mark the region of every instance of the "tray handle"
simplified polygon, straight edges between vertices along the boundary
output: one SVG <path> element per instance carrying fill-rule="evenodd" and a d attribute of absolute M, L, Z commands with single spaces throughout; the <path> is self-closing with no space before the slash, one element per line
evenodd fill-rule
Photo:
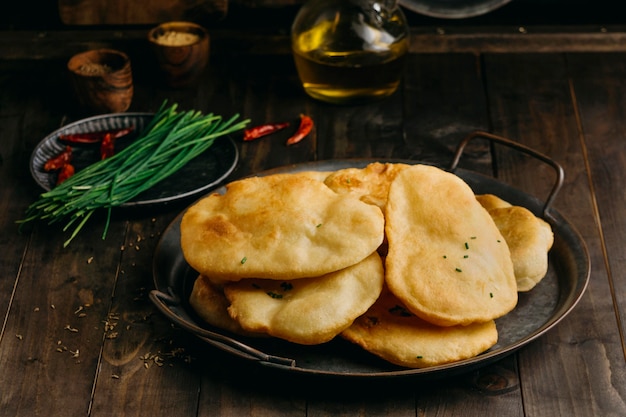
<path fill-rule="evenodd" d="M 172 307 L 180 307 L 180 299 L 176 295 L 168 294 L 158 290 L 153 290 L 148 294 L 151 300 L 162 312 L 173 320 L 176 324 L 211 343 L 218 347 L 246 357 L 251 359 L 294 368 L 296 364 L 294 359 L 286 358 L 267 354 L 234 339 L 215 332 L 207 330 L 179 317 L 172 309 Z"/>
<path fill-rule="evenodd" d="M 564 181 L 564 171 L 561 165 L 549 157 L 533 149 L 504 137 L 483 131 L 477 130 L 466 136 L 458 145 L 452 161 L 449 168 L 449 172 L 454 172 L 457 168 L 459 162 L 465 147 L 470 141 L 476 138 L 483 138 L 509 147 L 533 157 L 551 166 L 556 171 L 556 180 L 545 202 L 542 211 L 543 218 L 549 218 L 549 209 L 552 204 Z"/>

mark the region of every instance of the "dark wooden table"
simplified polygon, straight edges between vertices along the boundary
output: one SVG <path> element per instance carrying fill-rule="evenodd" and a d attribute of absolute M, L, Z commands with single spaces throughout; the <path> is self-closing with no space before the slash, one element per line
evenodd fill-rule
<path fill-rule="evenodd" d="M 359 106 L 336 107 L 311 100 L 300 89 L 284 33 L 252 35 L 236 31 L 214 32 L 212 61 L 198 88 L 173 91 L 160 85 L 154 75 L 143 31 L 14 31 L 0 33 L 0 359 L 0 416 L 378 416 L 626 416 L 626 377 L 624 312 L 626 308 L 626 173 L 626 61 L 624 28 L 466 28 L 458 29 L 416 28 L 401 90 L 385 101 Z M 308 161 L 353 157 L 402 158 L 447 165 L 459 140 L 476 128 L 495 133 L 529 146 L 561 163 L 566 172 L 565 183 L 553 206 L 584 236 L 593 266 L 588 289 L 577 307 L 550 332 L 494 364 L 466 373 L 430 381 L 417 379 L 353 382 L 300 378 L 285 372 L 273 372 L 209 346 L 169 322 L 151 303 L 153 253 L 163 230 L 191 201 L 185 201 L 138 210 L 116 210 L 105 240 L 100 239 L 105 219 L 97 217 L 66 249 L 61 245 L 67 236 L 56 226 L 38 225 L 19 234 L 16 222 L 41 192 L 29 173 L 29 157 L 36 144 L 51 131 L 80 117 L 70 93 L 65 65 L 71 53 L 97 46 L 112 46 L 130 53 L 137 88 L 130 111 L 155 111 L 165 98 L 183 108 L 251 118 L 253 124 L 296 119 L 301 112 L 310 115 L 317 123 L 312 135 L 296 146 L 284 147 L 284 134 L 250 143 L 237 142 L 241 158 L 230 179 L 284 165 Z M 478 146 L 464 161 L 468 168 L 489 174 L 543 199 L 550 186 L 550 173 L 510 150 Z"/>

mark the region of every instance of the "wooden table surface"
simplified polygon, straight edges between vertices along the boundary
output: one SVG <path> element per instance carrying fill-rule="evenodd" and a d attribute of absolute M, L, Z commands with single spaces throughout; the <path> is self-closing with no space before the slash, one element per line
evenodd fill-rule
<path fill-rule="evenodd" d="M 171 90 L 157 82 L 145 42 L 145 31 L 2 32 L 0 40 L 0 416 L 454 416 L 626 416 L 625 312 L 626 308 L 626 85 L 625 28 L 513 28 L 465 28 L 458 32 L 435 28 L 416 28 L 401 89 L 388 99 L 367 105 L 337 107 L 308 99 L 300 88 L 284 33 L 253 36 L 228 30 L 214 34 L 210 65 L 197 89 Z M 67 236 L 56 226 L 41 224 L 20 233 L 16 223 L 41 192 L 29 172 L 29 158 L 36 144 L 51 131 L 81 117 L 69 89 L 65 65 L 71 53 L 105 44 L 128 52 L 134 65 L 135 92 L 130 111 L 155 111 L 165 98 L 183 108 L 228 115 L 239 113 L 256 124 L 297 119 L 300 112 L 310 115 L 316 123 L 313 133 L 297 146 L 283 146 L 287 133 L 248 143 L 236 140 L 241 156 L 230 180 L 271 168 L 308 161 L 360 157 L 409 159 L 447 165 L 460 138 L 477 129 L 508 137 L 548 156 L 564 166 L 565 182 L 553 205 L 580 232 L 588 248 L 592 267 L 587 291 L 575 309 L 549 332 L 499 361 L 462 374 L 430 380 L 405 378 L 365 381 L 314 379 L 268 369 L 211 347 L 170 323 L 151 302 L 153 252 L 165 227 L 192 201 L 185 201 L 138 210 L 115 210 L 105 241 L 101 239 L 105 219 L 94 218 L 66 249 L 62 245 Z M 468 169 L 484 172 L 541 199 L 551 186 L 551 173 L 511 150 L 478 145 L 463 162 Z"/>

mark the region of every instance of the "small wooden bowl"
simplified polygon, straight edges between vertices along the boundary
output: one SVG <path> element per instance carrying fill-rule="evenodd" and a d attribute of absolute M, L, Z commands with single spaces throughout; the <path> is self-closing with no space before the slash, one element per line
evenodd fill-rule
<path fill-rule="evenodd" d="M 125 53 L 110 49 L 97 49 L 76 54 L 69 60 L 67 67 L 70 72 L 75 95 L 80 105 L 95 114 L 125 112 L 130 106 L 133 95 L 133 83 L 130 59 Z"/>
<path fill-rule="evenodd" d="M 167 85 L 175 88 L 184 87 L 195 83 L 203 72 L 209 61 L 209 35 L 206 29 L 199 25 L 191 22 L 176 21 L 163 23 L 149 31 L 148 38 L 155 52 L 160 69 Z"/>

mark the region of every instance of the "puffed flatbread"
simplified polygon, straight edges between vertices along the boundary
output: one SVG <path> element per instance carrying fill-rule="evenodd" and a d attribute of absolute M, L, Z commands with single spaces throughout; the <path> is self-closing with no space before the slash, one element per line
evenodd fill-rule
<path fill-rule="evenodd" d="M 223 289 L 219 284 L 213 282 L 207 277 L 200 275 L 195 281 L 190 296 L 189 301 L 192 308 L 201 319 L 207 323 L 218 328 L 226 330 L 236 334 L 247 336 L 257 336 L 262 335 L 243 330 L 237 321 L 231 318 L 227 310 L 230 303 L 224 294 Z"/>
<path fill-rule="evenodd" d="M 497 342 L 498 334 L 494 320 L 481 323 L 475 323 L 465 326 L 453 326 L 443 327 L 434 325 L 423 320 L 410 313 L 400 301 L 388 291 L 383 290 L 382 294 L 373 306 L 364 314 L 355 320 L 351 326 L 342 332 L 342 337 L 391 363 L 409 368 L 424 368 L 453 362 L 473 357 L 487 350 Z"/>
<path fill-rule="evenodd" d="M 374 162 L 362 168 L 347 168 L 338 170 L 328 175 L 324 181 L 327 186 L 336 192 L 343 194 L 349 193 L 369 204 L 375 205 L 379 207 L 384 211 L 386 204 L 390 184 L 399 172 L 410 165 L 399 163 L 386 163 Z"/>
<path fill-rule="evenodd" d="M 336 194 L 320 181 L 312 178 L 307 174 L 277 174 L 263 177 L 253 177 L 229 183 L 224 195 L 214 194 L 200 200 L 186 211 L 181 222 L 181 247 L 186 260 L 196 271 L 213 279 L 234 281 L 244 278 L 260 278 L 284 280 L 319 276 L 356 264 L 374 252 L 384 239 L 384 219 L 380 208 L 362 202 L 350 196 Z"/>
<path fill-rule="evenodd" d="M 380 294 L 384 281 L 382 259 L 375 252 L 363 261 L 351 267 L 319 277 L 285 281 L 253 279 L 245 279 L 238 282 L 225 284 L 224 293 L 230 302 L 229 313 L 247 331 L 264 333 L 299 344 L 310 345 L 322 343 L 329 341 L 350 325 L 374 303 Z"/>
<path fill-rule="evenodd" d="M 327 177 L 335 171 L 301 171 L 292 174 L 302 175 L 318 181 L 324 182 Z"/>
<path fill-rule="evenodd" d="M 508 202 L 495 195 L 491 194 L 476 194 L 476 198 L 483 207 L 489 211 L 490 210 L 496 208 L 500 208 L 511 207 L 512 205 Z"/>
<path fill-rule="evenodd" d="M 536 216 L 526 208 L 519 206 L 492 208 L 489 213 L 506 241 L 510 249 L 518 291 L 525 292 L 532 290 L 546 275 L 548 270 L 548 253 L 553 244 L 554 236 L 550 225 L 542 219 Z"/>
<path fill-rule="evenodd" d="M 506 242 L 487 211 L 479 203 L 470 187 L 457 176 L 435 167 L 424 165 L 415 165 L 400 172 L 390 186 L 386 212 L 386 233 L 389 247 L 386 259 L 386 278 L 389 288 L 412 313 L 431 323 L 442 326 L 465 325 L 476 322 L 485 322 L 502 316 L 512 310 L 517 302 L 517 287 L 510 253 Z"/>

